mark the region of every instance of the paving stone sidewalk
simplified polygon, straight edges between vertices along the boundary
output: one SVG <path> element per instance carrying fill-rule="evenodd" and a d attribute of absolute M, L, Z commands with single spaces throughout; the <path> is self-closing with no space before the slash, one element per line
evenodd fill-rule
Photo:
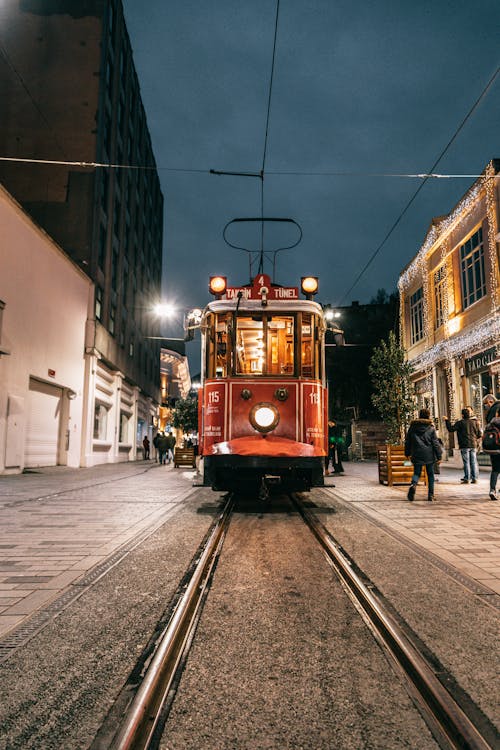
<path fill-rule="evenodd" d="M 379 484 L 376 462 L 345 462 L 345 474 L 326 478 L 326 486 L 335 484 L 334 494 L 372 520 L 457 569 L 460 573 L 495 593 L 500 595 L 500 501 L 491 501 L 489 497 L 489 471 L 482 468 L 478 484 L 460 484 L 461 470 L 442 466 L 435 489 L 436 502 L 428 503 L 426 487 L 418 485 L 415 502 L 410 503 L 407 499 L 408 485 L 393 486 L 389 487 Z"/>
<path fill-rule="evenodd" d="M 187 495 L 192 493 L 193 473 L 149 462 L 107 465 L 85 469 L 70 469 L 58 467 L 37 470 L 25 474 L 0 477 L 0 638 L 42 608 L 46 607 L 70 587 L 80 584 L 91 571 L 98 577 L 102 565 L 114 557 L 118 559 L 125 549 L 151 533 L 165 522 Z"/>

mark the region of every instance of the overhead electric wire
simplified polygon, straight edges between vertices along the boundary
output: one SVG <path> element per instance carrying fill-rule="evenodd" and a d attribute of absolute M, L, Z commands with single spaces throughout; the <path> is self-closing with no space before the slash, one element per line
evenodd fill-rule
<path fill-rule="evenodd" d="M 425 177 L 403 209 L 381 242 L 372 254 L 368 261 L 360 272 L 351 286 L 343 296 L 337 306 L 341 306 L 344 301 L 357 284 L 394 231 L 430 177 Z M 491 77 L 481 93 L 472 106 L 441 153 L 430 169 L 428 174 L 433 174 L 434 170 L 446 153 L 491 86 L 500 71 L 500 67 L 497 68 Z"/>
<path fill-rule="evenodd" d="M 63 160 L 42 159 L 0 156 L 0 162 L 9 162 L 28 163 L 45 165 L 66 166 L 85 168 L 97 168 L 120 169 L 161 171 L 184 173 L 211 174 L 217 175 L 253 177 L 262 178 L 262 172 L 240 172 L 224 171 L 202 168 L 164 167 L 160 166 L 121 164 L 109 162 L 95 162 Z M 266 175 L 281 176 L 324 176 L 365 178 L 369 177 L 378 178 L 423 179 L 476 179 L 482 175 L 478 174 L 453 174 L 431 173 L 349 172 L 319 172 L 297 171 L 267 171 Z"/>
<path fill-rule="evenodd" d="M 262 165 L 260 176 L 261 180 L 261 249 L 258 272 L 263 273 L 264 255 L 264 184 L 265 166 L 267 151 L 272 94 L 274 75 L 276 51 L 276 46 L 279 14 L 280 0 L 277 0 L 276 5 L 275 25 L 274 32 L 273 46 L 270 81 L 269 86 L 267 107 L 265 131 Z"/>

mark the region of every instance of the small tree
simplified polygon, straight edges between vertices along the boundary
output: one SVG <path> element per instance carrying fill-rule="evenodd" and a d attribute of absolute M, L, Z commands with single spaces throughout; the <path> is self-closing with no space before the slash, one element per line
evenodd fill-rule
<path fill-rule="evenodd" d="M 173 412 L 172 423 L 174 427 L 182 429 L 184 433 L 191 431 L 197 431 L 198 427 L 198 405 L 197 398 L 193 397 L 189 397 L 185 399 L 178 399 L 175 405 L 175 409 Z"/>
<path fill-rule="evenodd" d="M 381 341 L 380 346 L 375 348 L 369 366 L 369 372 L 373 385 L 372 403 L 387 427 L 389 443 L 396 444 L 403 442 L 405 430 L 414 412 L 415 406 L 410 377 L 412 370 L 411 365 L 405 361 L 405 351 L 398 343 L 394 333 L 390 332 L 386 341 Z"/>

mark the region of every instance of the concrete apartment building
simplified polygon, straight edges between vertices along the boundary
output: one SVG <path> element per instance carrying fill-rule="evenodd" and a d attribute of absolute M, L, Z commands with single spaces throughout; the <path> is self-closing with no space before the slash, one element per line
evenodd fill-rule
<path fill-rule="evenodd" d="M 460 409 L 469 405 L 482 421 L 482 398 L 489 392 L 500 398 L 500 273 L 499 242 L 500 160 L 493 160 L 452 211 L 447 215 L 434 219 L 420 250 L 399 277 L 402 342 L 414 370 L 413 378 L 419 408 L 427 405 L 438 422 L 441 436 L 448 445 L 449 438 L 442 418 L 460 419 Z"/>
<path fill-rule="evenodd" d="M 0 121 L 0 156 L 37 161 L 0 161 L 0 182 L 32 218 L 42 227 L 93 282 L 95 304 L 87 317 L 85 341 L 86 422 L 89 426 L 83 439 L 82 465 L 135 458 L 145 433 L 151 438 L 160 398 L 160 361 L 159 322 L 150 311 L 160 295 L 162 258 L 163 201 L 144 110 L 120 0 L 86 0 L 82 2 L 43 2 L 39 0 L 6 0 L 2 4 L 2 46 L 0 52 L 0 98 L 3 106 Z M 31 293 L 22 275 L 17 282 L 19 295 Z M 111 164 L 117 167 L 85 166 L 81 164 Z"/>

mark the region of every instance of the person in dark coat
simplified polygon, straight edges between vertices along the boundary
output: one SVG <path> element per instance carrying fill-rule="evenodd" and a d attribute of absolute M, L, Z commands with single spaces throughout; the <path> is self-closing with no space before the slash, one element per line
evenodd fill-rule
<path fill-rule="evenodd" d="M 484 411 L 484 424 L 490 423 L 497 414 L 498 410 L 500 407 L 500 401 L 497 400 L 493 394 L 488 394 L 484 396 L 482 403 Z"/>
<path fill-rule="evenodd" d="M 144 460 L 149 460 L 150 456 L 150 443 L 148 438 L 146 434 L 143 440 L 143 446 L 144 452 L 143 456 Z"/>
<path fill-rule="evenodd" d="M 490 490 L 489 495 L 490 499 L 494 501 L 498 500 L 496 489 L 498 477 L 500 474 L 500 451 L 498 452 L 489 452 L 490 462 L 491 462 L 490 485 Z M 494 414 L 494 415 L 488 424 L 492 424 L 500 429 L 500 404 Z"/>
<path fill-rule="evenodd" d="M 168 437 L 163 433 L 159 433 L 158 445 L 159 459 L 160 464 L 166 464 L 166 457 L 168 449 Z"/>
<path fill-rule="evenodd" d="M 452 425 L 448 418 L 444 417 L 448 432 L 456 432 L 463 463 L 464 475 L 460 483 L 477 483 L 479 476 L 479 470 L 477 458 L 477 452 L 478 442 L 482 435 L 482 431 L 476 418 L 472 416 L 468 407 L 462 410 L 462 419 L 458 420 Z"/>
<path fill-rule="evenodd" d="M 413 462 L 414 472 L 408 494 L 408 500 L 414 501 L 416 490 L 423 466 L 426 466 L 428 481 L 428 501 L 434 501 L 434 462 L 442 458 L 442 447 L 438 439 L 437 434 L 428 409 L 420 409 L 419 418 L 411 422 L 405 440 L 405 455 Z"/>

